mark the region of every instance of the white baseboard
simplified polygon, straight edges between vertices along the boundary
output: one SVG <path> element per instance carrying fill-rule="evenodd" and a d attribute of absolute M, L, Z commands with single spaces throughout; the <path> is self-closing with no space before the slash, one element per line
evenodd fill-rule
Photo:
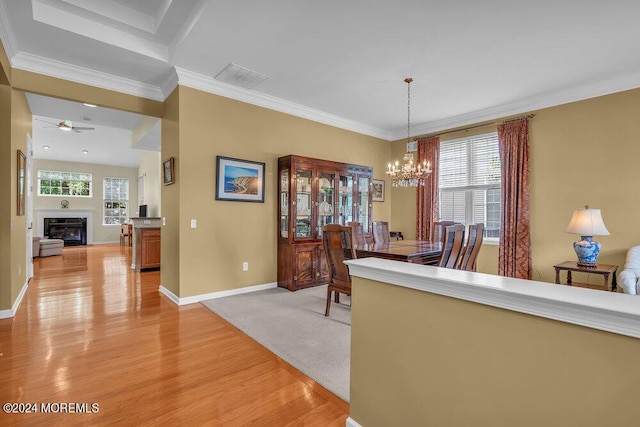
<path fill-rule="evenodd" d="M 27 290 L 28 286 L 28 282 L 23 285 L 23 286 L 11 309 L 0 310 L 0 319 L 11 318 L 15 317 L 15 315 L 18 309 Z"/>
<path fill-rule="evenodd" d="M 348 427 L 362 427 L 362 426 L 350 417 L 348 417 L 345 423 L 345 426 Z"/>
<path fill-rule="evenodd" d="M 159 288 L 159 292 L 165 295 L 173 302 L 179 306 L 196 303 L 207 300 L 253 292 L 269 289 L 277 287 L 277 282 L 251 286 L 228 290 L 193 296 L 182 298 L 179 297 L 161 285 Z"/>
<path fill-rule="evenodd" d="M 179 298 L 174 293 L 170 291 L 166 288 L 160 284 L 159 288 L 159 292 L 164 295 L 166 296 L 173 302 L 177 305 L 180 305 Z M 134 268 L 133 265 L 132 268 Z"/>

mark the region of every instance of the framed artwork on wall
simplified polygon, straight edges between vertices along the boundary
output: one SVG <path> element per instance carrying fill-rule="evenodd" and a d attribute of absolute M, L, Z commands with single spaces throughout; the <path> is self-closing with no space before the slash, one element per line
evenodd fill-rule
<path fill-rule="evenodd" d="M 26 163 L 26 156 L 21 150 L 17 150 L 17 215 L 21 216 L 25 215 L 25 197 Z"/>
<path fill-rule="evenodd" d="M 372 200 L 376 202 L 384 202 L 385 185 L 385 181 L 373 179 L 372 182 Z"/>
<path fill-rule="evenodd" d="M 238 159 L 221 156 L 217 156 L 216 161 L 216 191 L 215 200 L 232 201 L 255 202 L 264 203 L 264 189 L 265 163 Z"/>
<path fill-rule="evenodd" d="M 175 182 L 174 159 L 175 158 L 171 157 L 163 161 L 163 185 L 169 185 Z"/>

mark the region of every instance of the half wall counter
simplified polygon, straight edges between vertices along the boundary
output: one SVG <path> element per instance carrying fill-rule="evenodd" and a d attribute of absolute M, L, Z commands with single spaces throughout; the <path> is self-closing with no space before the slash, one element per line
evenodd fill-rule
<path fill-rule="evenodd" d="M 577 426 L 636 425 L 638 420 L 636 388 L 640 380 L 640 297 L 629 295 L 374 258 L 347 261 L 352 277 L 352 301 L 350 416 L 346 426 L 406 425 Z"/>

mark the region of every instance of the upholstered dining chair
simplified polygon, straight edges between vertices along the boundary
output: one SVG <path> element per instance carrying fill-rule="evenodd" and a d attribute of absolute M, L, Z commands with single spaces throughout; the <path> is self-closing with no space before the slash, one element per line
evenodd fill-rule
<path fill-rule="evenodd" d="M 437 264 L 438 267 L 452 268 L 456 268 L 462 251 L 465 231 L 464 225 L 460 224 L 444 226 L 444 232 L 442 240 L 442 252 Z"/>
<path fill-rule="evenodd" d="M 391 240 L 390 235 L 389 227 L 389 223 L 385 221 L 374 221 L 372 224 L 372 229 L 373 239 L 375 244 L 386 243 L 390 243 Z"/>
<path fill-rule="evenodd" d="M 323 245 L 329 271 L 329 281 L 327 291 L 327 299 L 326 303 L 325 316 L 329 316 L 331 303 L 332 294 L 335 293 L 335 302 L 339 303 L 339 297 L 341 293 L 350 296 L 351 294 L 351 278 L 348 267 L 344 262 L 346 259 L 356 259 L 356 254 L 352 242 L 353 232 L 351 227 L 334 224 L 329 224 L 322 227 Z"/>
<path fill-rule="evenodd" d="M 469 225 L 467 237 L 467 241 L 457 268 L 461 270 L 472 271 L 476 271 L 476 260 L 483 241 L 484 225 L 482 222 L 477 224 Z"/>
<path fill-rule="evenodd" d="M 353 234 L 353 244 L 358 245 L 363 245 L 367 244 L 363 226 L 360 222 L 348 222 L 347 225 L 352 228 Z"/>

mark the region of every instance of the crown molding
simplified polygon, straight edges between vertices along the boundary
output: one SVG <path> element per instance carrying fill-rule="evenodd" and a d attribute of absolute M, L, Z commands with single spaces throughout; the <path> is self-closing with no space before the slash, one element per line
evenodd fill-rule
<path fill-rule="evenodd" d="M 389 141 L 391 135 L 389 131 L 344 118 L 264 94 L 220 82 L 213 79 L 191 71 L 176 67 L 176 71 L 178 75 L 179 84 L 196 89 L 266 108 L 347 130 Z"/>
<path fill-rule="evenodd" d="M 453 117 L 419 124 L 412 128 L 412 136 L 427 134 L 475 124 L 510 116 L 534 111 L 539 109 L 551 107 L 633 89 L 640 88 L 640 71 L 619 76 L 606 77 L 544 93 L 511 103 L 472 112 L 468 114 Z M 397 128 L 391 132 L 393 140 L 398 140 L 406 137 L 406 128 Z"/>
<path fill-rule="evenodd" d="M 173 67 L 171 72 L 165 82 L 160 86 L 160 90 L 162 94 L 162 101 L 166 100 L 178 85 L 179 81 L 178 75 Z"/>
<path fill-rule="evenodd" d="M 35 55 L 20 52 L 13 57 L 13 67 L 27 71 L 59 78 L 66 80 L 140 97 L 158 101 L 164 101 L 163 93 L 160 87 L 121 77 L 78 66 L 71 65 L 66 63 Z"/>

